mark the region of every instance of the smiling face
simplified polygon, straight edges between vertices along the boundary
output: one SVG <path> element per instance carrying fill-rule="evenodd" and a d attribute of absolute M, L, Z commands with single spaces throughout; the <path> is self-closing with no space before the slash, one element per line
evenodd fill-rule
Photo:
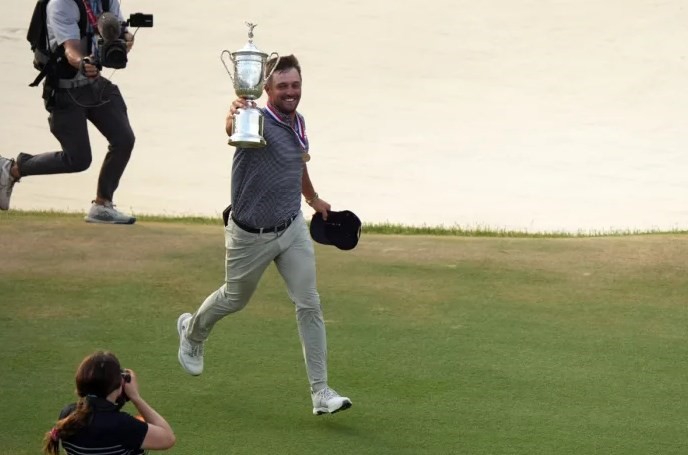
<path fill-rule="evenodd" d="M 268 96 L 268 102 L 284 114 L 294 114 L 301 98 L 301 88 L 302 82 L 301 77 L 297 69 L 292 67 L 282 71 L 277 70 L 273 73 L 265 87 L 265 90 Z"/>

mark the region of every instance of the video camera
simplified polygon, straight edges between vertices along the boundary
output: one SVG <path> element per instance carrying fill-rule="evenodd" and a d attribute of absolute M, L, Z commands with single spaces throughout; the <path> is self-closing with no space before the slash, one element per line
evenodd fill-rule
<path fill-rule="evenodd" d="M 105 12 L 99 18 L 97 24 L 99 36 L 97 44 L 99 58 L 97 63 L 99 66 L 118 69 L 125 68 L 128 62 L 127 55 L 127 48 L 124 33 L 126 27 L 153 27 L 153 14 L 135 13 L 130 15 L 129 19 L 125 22 L 120 22 L 117 16 L 111 13 Z"/>

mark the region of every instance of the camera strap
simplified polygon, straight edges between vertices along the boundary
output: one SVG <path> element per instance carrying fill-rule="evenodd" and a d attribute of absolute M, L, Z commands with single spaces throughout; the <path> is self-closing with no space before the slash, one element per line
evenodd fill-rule
<path fill-rule="evenodd" d="M 86 11 L 87 12 L 88 20 L 92 27 L 95 33 L 96 30 L 97 32 L 97 18 L 93 10 L 89 0 L 82 0 L 83 3 Z"/>

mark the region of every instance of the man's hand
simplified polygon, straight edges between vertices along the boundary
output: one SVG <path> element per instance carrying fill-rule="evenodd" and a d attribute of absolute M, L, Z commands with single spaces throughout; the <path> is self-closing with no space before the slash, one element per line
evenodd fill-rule
<path fill-rule="evenodd" d="M 242 98 L 238 98 L 232 102 L 230 109 L 229 115 L 231 116 L 235 115 L 240 108 L 245 108 L 249 107 L 249 102 L 251 107 L 255 107 L 256 103 L 253 101 L 249 101 Z"/>
<path fill-rule="evenodd" d="M 321 213 L 323 220 L 327 220 L 327 215 L 329 210 L 331 209 L 331 205 L 326 201 L 319 198 L 317 198 L 309 204 L 315 211 Z"/>
<path fill-rule="evenodd" d="M 254 101 L 250 101 L 240 98 L 238 98 L 232 102 L 229 112 L 226 119 L 226 132 L 228 136 L 232 136 L 232 129 L 234 120 L 234 116 L 240 108 L 245 108 L 249 107 L 249 102 L 251 107 L 256 107 L 256 103 Z"/>

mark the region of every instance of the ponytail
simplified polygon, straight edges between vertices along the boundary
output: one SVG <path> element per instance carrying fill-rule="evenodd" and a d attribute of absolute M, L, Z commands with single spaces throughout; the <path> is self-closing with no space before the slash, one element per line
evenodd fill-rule
<path fill-rule="evenodd" d="M 49 431 L 47 432 L 44 438 L 43 443 L 43 453 L 46 455 L 59 455 L 59 432 L 55 426 Z"/>
<path fill-rule="evenodd" d="M 73 435 L 78 431 L 88 425 L 92 412 L 91 406 L 89 405 L 87 397 L 80 397 L 75 409 L 66 417 L 59 420 L 53 428 L 45 434 L 43 442 L 43 451 L 45 455 L 59 455 L 59 440 Z"/>

